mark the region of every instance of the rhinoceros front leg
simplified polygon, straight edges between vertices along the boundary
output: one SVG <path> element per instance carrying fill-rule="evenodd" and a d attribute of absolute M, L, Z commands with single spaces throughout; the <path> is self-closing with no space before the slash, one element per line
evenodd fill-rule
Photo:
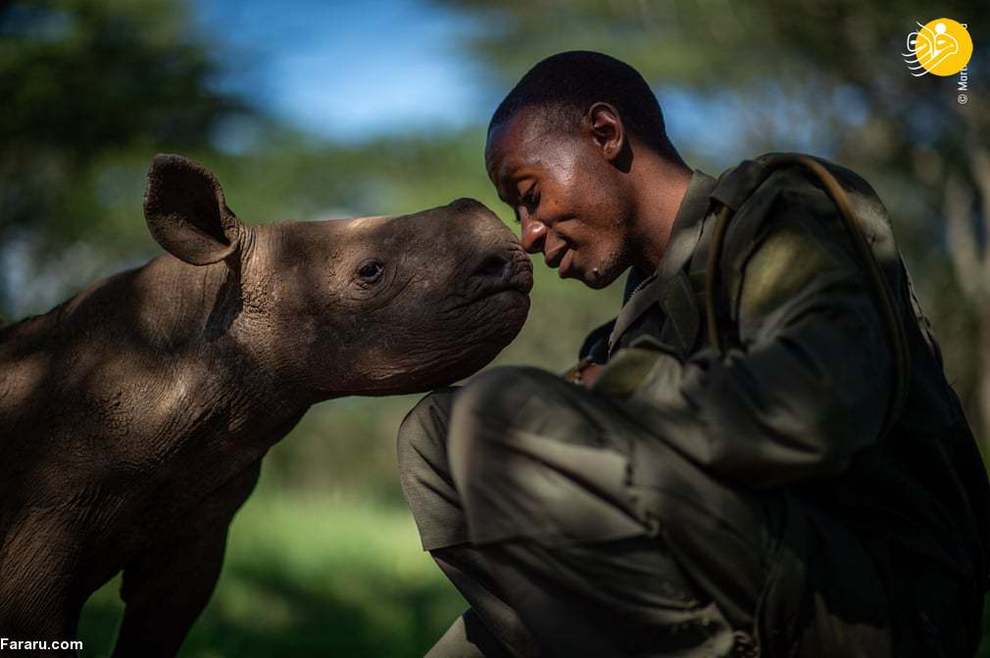
<path fill-rule="evenodd" d="M 12 642 L 34 642 L 75 639 L 78 616 L 81 605 L 74 593 L 80 561 L 78 548 L 81 531 L 62 509 L 52 508 L 23 510 L 17 522 L 6 528 L 6 542 L 0 535 L 0 640 L 0 655 L 5 655 L 10 651 L 26 656 L 51 655 L 76 655 L 75 651 L 56 652 L 29 648 L 37 645 L 13 645 Z"/>
<path fill-rule="evenodd" d="M 113 656 L 117 658 L 132 657 L 166 657 L 176 655 L 191 626 L 208 602 L 220 573 L 224 554 L 228 528 L 234 514 L 252 491 L 259 474 L 260 460 L 242 474 L 212 494 L 190 518 L 185 519 L 174 535 L 161 537 L 154 548 L 124 568 L 121 596 L 125 604 L 124 617 Z"/>

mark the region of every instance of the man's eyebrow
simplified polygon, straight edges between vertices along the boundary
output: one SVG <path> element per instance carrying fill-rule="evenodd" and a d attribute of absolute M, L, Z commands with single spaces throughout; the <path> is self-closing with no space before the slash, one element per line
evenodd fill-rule
<path fill-rule="evenodd" d="M 507 168 L 502 166 L 497 174 L 497 184 L 495 185 L 498 198 L 507 204 L 512 205 L 509 199 L 510 193 L 514 188 L 513 185 L 513 177 Z"/>
<path fill-rule="evenodd" d="M 507 173 L 505 173 L 500 177 L 498 186 L 500 197 L 505 203 L 510 203 L 509 199 L 512 195 L 515 188 L 513 177 Z"/>
<path fill-rule="evenodd" d="M 514 201 L 519 195 L 517 185 L 519 181 L 529 177 L 529 173 L 526 169 L 525 163 L 516 161 L 511 156 L 504 159 L 499 163 L 497 171 L 491 177 L 497 181 L 495 185 L 498 198 L 508 205 L 513 206 Z"/>

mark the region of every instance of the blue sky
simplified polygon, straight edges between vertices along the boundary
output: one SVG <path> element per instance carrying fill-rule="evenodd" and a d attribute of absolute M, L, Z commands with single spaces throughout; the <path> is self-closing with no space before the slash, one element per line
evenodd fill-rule
<path fill-rule="evenodd" d="M 438 123 L 453 128 L 481 122 L 494 101 L 483 70 L 467 57 L 460 45 L 478 27 L 465 17 L 421 0 L 376 0 L 357 2 L 303 0 L 290 3 L 278 3 L 262 0 L 203 0 L 192 4 L 204 28 L 232 46 L 231 75 L 220 83 L 243 93 L 284 118 L 316 134 L 346 141 Z"/>
<path fill-rule="evenodd" d="M 217 84 L 236 91 L 280 117 L 317 136 L 347 142 L 392 133 L 483 125 L 506 90 L 493 83 L 490 73 L 463 46 L 477 31 L 494 29 L 449 8 L 423 0 L 370 0 L 363 2 L 332 0 L 295 0 L 289 3 L 266 0 L 199 0 L 190 4 L 204 31 L 218 37 L 227 55 L 228 75 Z M 658 94 L 665 109 L 668 130 L 674 142 L 709 160 L 731 159 L 741 147 L 738 99 L 700 99 L 688 91 L 659 87 Z"/>

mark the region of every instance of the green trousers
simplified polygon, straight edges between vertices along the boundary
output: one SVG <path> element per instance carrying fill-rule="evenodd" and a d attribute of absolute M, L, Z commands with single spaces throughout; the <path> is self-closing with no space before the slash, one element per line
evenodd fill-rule
<path fill-rule="evenodd" d="M 964 656 L 963 641 L 951 635 L 955 591 L 941 592 L 922 634 L 900 633 L 887 575 L 856 535 L 826 510 L 785 490 L 751 491 L 711 477 L 637 422 L 623 403 L 534 368 L 500 368 L 484 372 L 465 387 L 435 391 L 421 400 L 402 422 L 397 442 L 401 484 L 426 549 L 471 606 L 429 652 L 430 658 L 480 656 L 545 656 L 606 658 L 612 656 L 858 656 L 873 658 L 898 655 Z"/>

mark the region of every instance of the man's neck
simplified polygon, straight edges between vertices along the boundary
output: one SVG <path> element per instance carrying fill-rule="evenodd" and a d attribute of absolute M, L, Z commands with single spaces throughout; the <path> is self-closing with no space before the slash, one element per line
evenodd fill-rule
<path fill-rule="evenodd" d="M 645 274 L 650 274 L 656 270 L 664 254 L 671 235 L 673 224 L 692 177 L 692 171 L 682 160 L 671 161 L 649 151 L 635 160 L 633 171 L 636 202 L 634 223 L 629 237 L 633 242 L 632 265 Z"/>

